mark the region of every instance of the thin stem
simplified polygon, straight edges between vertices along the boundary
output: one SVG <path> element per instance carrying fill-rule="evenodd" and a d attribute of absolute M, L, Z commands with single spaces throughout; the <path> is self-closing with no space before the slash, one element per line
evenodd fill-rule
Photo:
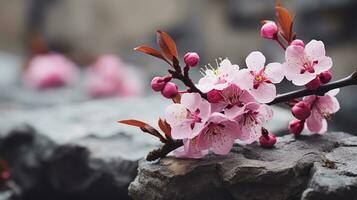
<path fill-rule="evenodd" d="M 274 104 L 286 102 L 293 99 L 300 98 L 305 96 L 314 95 L 323 95 L 327 92 L 334 89 L 339 88 L 340 88 L 351 85 L 357 85 L 357 71 L 356 71 L 349 76 L 344 78 L 324 85 L 315 90 L 303 89 L 286 93 L 284 94 L 278 95 L 272 102 L 268 103 L 268 105 L 272 105 Z"/>
<path fill-rule="evenodd" d="M 278 34 L 276 34 L 273 39 L 274 40 L 280 45 L 281 48 L 282 46 L 282 49 L 286 50 L 286 48 L 284 44 L 280 41 Z"/>
<path fill-rule="evenodd" d="M 200 94 L 202 98 L 207 99 L 207 95 L 198 89 L 195 85 L 190 78 L 188 74 L 188 70 L 185 66 L 184 73 L 184 75 L 180 72 L 169 70 L 169 73 L 173 76 L 171 77 L 177 79 L 181 81 L 188 87 L 190 92 L 198 93 Z"/>
<path fill-rule="evenodd" d="M 271 102 L 267 105 L 272 105 L 274 104 L 286 102 L 294 99 L 299 98 L 310 95 L 322 95 L 329 91 L 333 89 L 339 88 L 351 85 L 357 85 L 357 70 L 349 76 L 345 78 L 330 83 L 322 86 L 315 90 L 311 90 L 305 89 L 294 91 L 287 93 L 279 95 Z M 184 145 L 182 140 L 171 140 L 173 141 L 165 144 L 159 148 L 154 150 L 149 153 L 146 159 L 149 161 L 153 161 L 160 158 L 164 158 L 167 154 L 176 149 Z M 185 84 L 187 87 L 186 83 L 190 85 L 191 81 L 187 81 L 187 77 L 185 77 L 181 74 L 177 74 L 176 78 L 181 80 L 185 80 Z M 200 91 L 196 87 L 192 87 Z M 196 91 L 191 91 L 194 92 Z M 174 78 L 174 74 L 173 75 Z"/>

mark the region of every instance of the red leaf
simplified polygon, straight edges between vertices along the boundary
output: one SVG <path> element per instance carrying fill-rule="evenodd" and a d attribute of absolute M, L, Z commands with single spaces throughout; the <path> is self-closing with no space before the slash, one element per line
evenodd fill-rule
<path fill-rule="evenodd" d="M 169 138 L 171 138 L 171 129 L 170 125 L 165 121 L 167 120 L 162 120 L 161 117 L 158 121 L 158 125 L 163 132 L 164 132 L 166 137 Z"/>
<path fill-rule="evenodd" d="M 161 52 L 153 48 L 146 46 L 139 46 L 133 49 L 136 51 L 137 51 L 153 56 L 161 59 L 167 62 L 169 61 L 163 56 Z"/>
<path fill-rule="evenodd" d="M 279 27 L 279 31 L 282 36 L 290 43 L 292 40 L 293 35 L 292 33 L 293 21 L 293 17 L 287 9 L 282 6 L 281 5 L 279 1 L 277 1 L 276 11 L 277 23 Z"/>
<path fill-rule="evenodd" d="M 142 128 L 146 125 L 147 125 L 146 123 L 138 120 L 130 119 L 128 120 L 121 120 L 117 122 L 120 123 L 128 125 L 137 127 Z"/>
<path fill-rule="evenodd" d="M 173 99 L 172 97 L 173 102 L 176 103 L 180 103 L 181 101 L 181 94 L 177 94 Z"/>
<path fill-rule="evenodd" d="M 165 56 L 168 60 L 173 61 L 175 56 L 176 60 L 178 58 L 178 54 L 176 45 L 173 39 L 166 33 L 162 31 L 158 30 L 157 33 L 157 42 Z"/>
<path fill-rule="evenodd" d="M 120 123 L 132 126 L 139 127 L 142 131 L 150 134 L 154 136 L 159 138 L 161 142 L 165 143 L 166 142 L 166 138 L 158 131 L 154 128 L 146 123 L 138 120 L 131 119 L 127 120 L 121 120 L 117 122 Z"/>

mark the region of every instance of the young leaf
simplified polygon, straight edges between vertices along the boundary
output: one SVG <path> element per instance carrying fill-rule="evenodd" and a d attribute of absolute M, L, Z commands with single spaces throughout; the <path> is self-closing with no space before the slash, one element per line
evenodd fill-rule
<path fill-rule="evenodd" d="M 161 59 L 166 60 L 162 54 L 161 53 L 161 52 L 155 49 L 148 46 L 139 46 L 133 49 L 136 51 L 137 51 L 153 56 Z"/>
<path fill-rule="evenodd" d="M 173 98 L 172 99 L 174 103 L 180 103 L 181 101 L 181 96 L 182 95 L 178 94 Z"/>
<path fill-rule="evenodd" d="M 119 120 L 118 123 L 120 123 L 128 125 L 137 127 L 141 128 L 145 126 L 146 125 L 147 125 L 146 123 L 138 120 L 130 119 L 128 120 Z"/>
<path fill-rule="evenodd" d="M 277 23 L 279 27 L 280 34 L 290 43 L 292 40 L 292 36 L 293 36 L 292 32 L 293 22 L 293 17 L 287 9 L 282 6 L 281 5 L 279 1 L 277 2 L 276 11 Z"/>
<path fill-rule="evenodd" d="M 166 142 L 166 138 L 162 135 L 154 128 L 146 123 L 138 120 L 131 119 L 127 120 L 121 120 L 117 122 L 120 123 L 132 126 L 139 127 L 142 131 L 150 134 L 154 136 L 159 138 L 161 142 L 165 143 Z"/>
<path fill-rule="evenodd" d="M 166 138 L 171 138 L 171 129 L 170 125 L 165 121 L 167 120 L 162 120 L 161 117 L 158 121 L 158 125 L 161 130 L 165 133 Z"/>
<path fill-rule="evenodd" d="M 162 31 L 158 30 L 157 33 L 157 42 L 165 56 L 168 60 L 173 61 L 175 56 L 176 60 L 178 58 L 178 54 L 176 45 L 173 39 L 166 33 Z"/>

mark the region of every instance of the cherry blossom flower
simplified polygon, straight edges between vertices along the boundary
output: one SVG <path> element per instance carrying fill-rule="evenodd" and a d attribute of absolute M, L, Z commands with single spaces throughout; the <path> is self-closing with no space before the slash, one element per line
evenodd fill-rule
<path fill-rule="evenodd" d="M 238 77 L 235 81 L 235 83 L 244 89 L 249 89 L 249 91 L 253 96 L 256 100 L 262 103 L 267 103 L 273 100 L 276 96 L 276 86 L 272 83 L 278 83 L 282 81 L 284 77 L 284 74 L 280 63 L 271 63 L 265 66 L 266 58 L 261 52 L 255 51 L 249 54 L 246 60 L 247 69 L 243 69 L 239 71 Z"/>
<path fill-rule="evenodd" d="M 216 102 L 212 104 L 212 112 L 215 111 L 219 112 L 223 109 L 230 109 L 235 106 L 242 107 L 247 103 L 251 102 L 255 102 L 255 100 L 253 96 L 246 90 L 244 90 L 240 88 L 235 84 L 230 84 L 229 86 L 222 90 L 213 90 L 207 94 L 209 94 L 212 92 L 216 95 L 219 95 L 219 98 L 215 97 L 214 99 L 218 100 Z"/>
<path fill-rule="evenodd" d="M 328 92 L 323 96 L 318 96 L 314 95 L 308 96 L 303 98 L 303 101 L 307 103 L 309 106 L 311 110 L 311 116 L 306 119 L 306 123 L 308 130 L 315 133 L 319 133 L 321 134 L 327 131 L 327 124 L 326 117 L 327 119 L 331 118 L 331 115 L 337 112 L 340 108 L 339 102 L 335 96 L 339 93 L 339 89 L 335 89 Z"/>
<path fill-rule="evenodd" d="M 213 113 L 208 120 L 205 127 L 197 137 L 197 145 L 200 150 L 206 150 L 210 149 L 216 154 L 224 155 L 228 153 L 231 149 L 233 145 L 235 140 L 240 137 L 238 124 L 234 121 L 227 118 L 224 114 L 220 113 Z"/>
<path fill-rule="evenodd" d="M 184 158 L 194 158 L 196 159 L 204 157 L 210 151 L 206 150 L 200 150 L 197 145 L 197 138 L 192 138 L 194 139 L 183 139 L 183 141 L 184 145 L 179 148 L 174 150 L 173 153 L 175 157 Z"/>
<path fill-rule="evenodd" d="M 90 96 L 95 97 L 125 96 L 135 96 L 140 94 L 142 89 L 141 87 L 141 83 L 131 70 L 130 71 L 126 65 L 122 63 L 118 57 L 114 55 L 101 55 L 97 60 L 88 70 L 87 77 L 87 88 Z"/>
<path fill-rule="evenodd" d="M 75 64 L 68 59 L 62 55 L 57 53 L 48 53 L 50 54 L 38 55 L 32 58 L 29 63 L 24 75 L 24 80 L 26 85 L 32 88 L 43 89 L 63 86 L 71 82 L 75 77 L 77 71 Z"/>
<path fill-rule="evenodd" d="M 174 139 L 184 139 L 186 138 L 191 139 L 198 135 L 204 127 L 206 122 L 209 117 L 211 113 L 211 108 L 210 103 L 202 99 L 198 93 L 186 93 L 182 95 L 180 104 L 176 103 L 168 106 L 165 112 L 165 117 L 167 122 L 171 127 L 171 134 Z"/>
<path fill-rule="evenodd" d="M 304 85 L 316 78 L 316 76 L 323 72 L 328 70 L 332 67 L 333 63 L 331 58 L 325 55 L 325 47 L 322 41 L 311 40 L 305 47 L 298 45 L 291 45 L 286 49 L 285 56 L 286 61 L 283 65 L 284 72 L 287 79 L 293 82 L 293 84 L 300 86 Z"/>
<path fill-rule="evenodd" d="M 221 90 L 227 87 L 233 80 L 237 74 L 239 70 L 239 66 L 237 65 L 232 65 L 232 63 L 227 59 L 225 59 L 220 62 L 219 66 L 215 69 L 206 69 L 204 73 L 205 73 L 205 76 L 199 80 L 198 84 L 196 85 L 198 89 L 205 93 L 210 91 L 214 89 L 219 90 Z"/>
<path fill-rule="evenodd" d="M 225 114 L 228 117 L 237 121 L 241 133 L 240 140 L 245 143 L 251 143 L 258 140 L 261 135 L 263 124 L 270 120 L 273 116 L 273 112 L 271 108 L 265 104 L 261 104 L 253 102 L 247 104 L 242 108 L 236 107 L 226 111 Z"/>

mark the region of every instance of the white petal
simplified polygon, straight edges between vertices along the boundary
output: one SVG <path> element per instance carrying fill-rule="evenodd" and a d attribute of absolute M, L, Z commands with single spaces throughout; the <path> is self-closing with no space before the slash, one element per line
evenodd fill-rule
<path fill-rule="evenodd" d="M 276 63 L 271 63 L 266 66 L 265 73 L 269 79 L 270 80 L 274 83 L 279 83 L 283 80 L 284 76 L 284 72 L 283 67 L 280 63 L 274 62 Z"/>
<path fill-rule="evenodd" d="M 262 68 L 264 67 L 266 60 L 265 56 L 260 52 L 258 51 L 253 51 L 247 56 L 246 60 L 246 64 L 249 70 L 254 71 L 258 71 Z"/>

